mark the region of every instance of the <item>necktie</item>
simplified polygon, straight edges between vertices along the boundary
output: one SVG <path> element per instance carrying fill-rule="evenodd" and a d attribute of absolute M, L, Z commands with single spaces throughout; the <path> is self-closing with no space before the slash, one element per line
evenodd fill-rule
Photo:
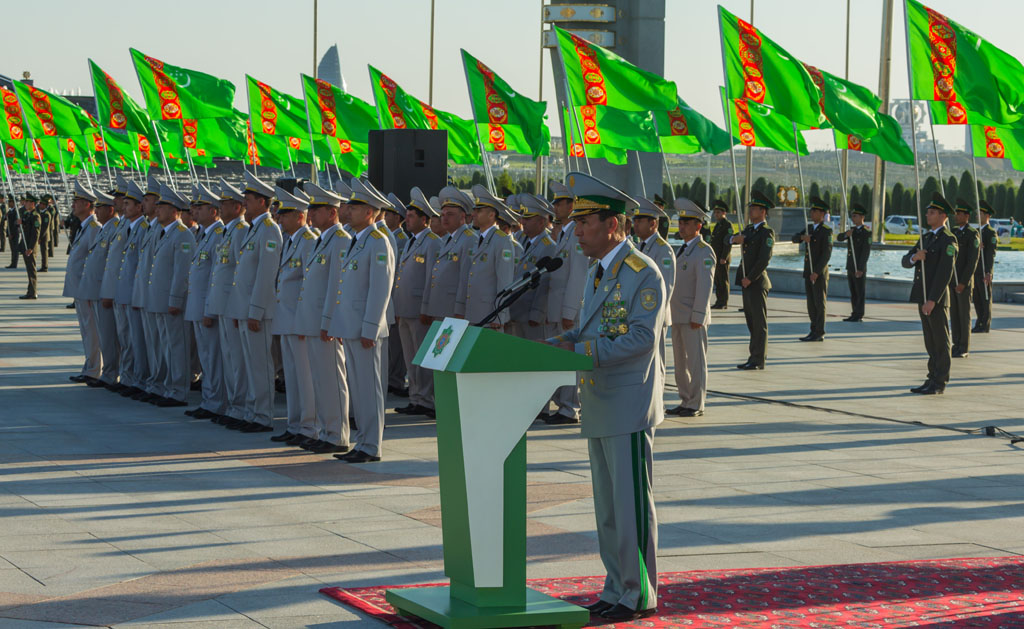
<path fill-rule="evenodd" d="M 130 237 L 131 231 L 131 227 L 129 226 L 126 231 L 126 240 L 129 235 Z"/>
<path fill-rule="evenodd" d="M 599 262 L 597 270 L 595 275 L 594 286 L 594 292 L 595 292 L 603 276 L 604 266 Z"/>
<path fill-rule="evenodd" d="M 318 237 L 316 241 L 316 249 L 317 247 L 318 249 L 322 242 L 322 237 Z"/>
<path fill-rule="evenodd" d="M 411 250 L 416 239 L 416 237 L 411 235 L 410 235 L 405 248 L 405 252 L 407 253 Z"/>
<path fill-rule="evenodd" d="M 158 240 L 164 238 L 162 237 L 166 234 L 166 230 L 161 230 L 158 237 Z"/>
<path fill-rule="evenodd" d="M 478 247 L 482 245 L 484 240 L 484 236 L 482 235 L 479 236 Z"/>
<path fill-rule="evenodd" d="M 524 254 L 529 249 L 533 241 L 532 238 L 531 240 L 527 240 L 527 241 L 524 247 Z"/>
<path fill-rule="evenodd" d="M 684 253 L 686 249 L 687 245 L 687 243 L 683 243 L 683 244 L 680 248 L 678 253 L 677 254 L 677 258 L 681 257 Z"/>
<path fill-rule="evenodd" d="M 356 244 L 357 240 L 357 238 L 353 237 L 348 252 L 350 254 Z"/>
<path fill-rule="evenodd" d="M 645 244 L 646 246 L 647 242 L 646 240 L 640 244 L 639 250 L 642 254 L 644 252 Z"/>

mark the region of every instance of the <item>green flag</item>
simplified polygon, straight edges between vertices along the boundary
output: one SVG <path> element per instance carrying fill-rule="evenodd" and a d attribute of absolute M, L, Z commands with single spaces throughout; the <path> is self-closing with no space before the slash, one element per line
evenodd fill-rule
<path fill-rule="evenodd" d="M 854 135 L 848 135 L 836 130 L 834 131 L 837 148 L 847 149 L 870 153 L 890 162 L 912 166 L 914 157 L 911 147 L 904 141 L 901 128 L 898 122 L 890 116 L 878 113 L 880 131 L 870 138 L 864 138 Z"/>
<path fill-rule="evenodd" d="M 131 54 L 150 117 L 156 120 L 168 120 L 231 117 L 233 110 L 235 87 L 231 82 L 205 73 L 172 65 L 146 55 L 135 49 L 130 49 Z"/>
<path fill-rule="evenodd" d="M 719 154 L 729 149 L 735 142 L 726 131 L 720 128 L 698 112 L 687 105 L 682 99 L 678 99 L 676 108 L 670 111 L 655 111 L 654 114 L 663 152 L 671 154 L 689 154 L 704 151 L 713 154 Z"/>
<path fill-rule="evenodd" d="M 971 138 L 975 157 L 999 159 L 1008 159 L 1015 170 L 1024 170 L 1024 129 L 1018 129 L 1002 128 L 991 126 L 971 125 Z"/>
<path fill-rule="evenodd" d="M 547 102 L 534 101 L 518 93 L 505 81 L 484 64 L 463 49 L 462 56 L 470 93 L 470 99 L 486 150 L 501 151 L 507 150 L 536 157 L 549 154 L 550 142 L 550 132 L 545 123 Z"/>
<path fill-rule="evenodd" d="M 372 66 L 369 66 L 371 84 L 378 112 L 384 129 L 442 129 L 447 131 L 448 145 L 448 158 L 459 164 L 481 164 L 479 141 L 473 122 L 443 111 L 435 109 L 409 94 L 390 78 Z"/>
<path fill-rule="evenodd" d="M 54 137 L 69 137 L 89 132 L 95 129 L 95 124 L 82 108 L 60 96 L 26 84 L 20 81 L 13 81 L 16 93 L 21 103 L 24 117 L 30 136 L 35 138 Z"/>
<path fill-rule="evenodd" d="M 1024 66 L 1014 58 L 956 22 L 914 0 L 905 0 L 910 61 L 912 72 L 912 97 L 920 100 L 953 101 L 960 103 L 965 111 L 973 112 L 995 123 L 1007 126 L 1019 123 L 1024 116 Z M 962 123 L 967 121 L 957 116 L 953 123 Z"/>
<path fill-rule="evenodd" d="M 819 101 L 819 91 L 810 75 L 802 63 L 750 24 L 730 13 L 720 6 L 719 11 L 720 34 L 726 70 L 726 82 L 728 97 L 732 99 L 744 98 L 754 103 L 771 107 L 779 115 L 808 127 L 820 127 L 826 122 Z"/>
<path fill-rule="evenodd" d="M 89 59 L 90 72 L 92 79 L 99 121 L 103 127 L 111 129 L 132 131 L 145 134 L 152 133 L 151 119 L 147 111 L 136 103 L 118 84 L 113 78 L 99 67 L 96 63 Z"/>
<path fill-rule="evenodd" d="M 865 138 L 875 135 L 880 129 L 879 122 L 876 116 L 881 101 L 870 89 L 831 74 L 808 64 L 803 65 L 811 76 L 819 91 L 819 105 L 827 120 L 827 124 L 845 134 L 855 135 Z"/>
<path fill-rule="evenodd" d="M 794 134 L 793 122 L 775 111 L 771 108 L 739 97 L 726 103 L 724 89 L 721 89 L 725 109 L 730 117 L 733 134 L 742 146 L 772 148 L 780 151 L 797 152 L 801 155 L 808 154 L 805 142 L 800 133 Z"/>
<path fill-rule="evenodd" d="M 341 140 L 367 145 L 369 130 L 380 128 L 376 110 L 372 105 L 336 87 L 324 80 L 302 75 L 304 97 L 312 132 Z"/>
<path fill-rule="evenodd" d="M 246 74 L 250 118 L 255 122 L 254 131 L 262 133 L 295 137 L 309 137 L 310 128 L 306 113 L 306 105 L 303 99 L 286 94 Z"/>
<path fill-rule="evenodd" d="M 624 165 L 628 162 L 627 149 L 619 147 L 612 147 L 602 143 L 600 135 L 589 134 L 590 142 L 581 142 L 578 129 L 574 126 L 567 109 L 563 108 L 562 113 L 564 123 L 570 141 L 569 146 L 571 155 L 578 159 L 593 159 L 597 158 L 604 159 L 613 164 Z"/>
<path fill-rule="evenodd" d="M 554 26 L 572 100 L 573 106 L 597 105 L 632 111 L 669 110 L 675 107 L 677 96 L 676 83 L 634 65 L 610 51 L 558 27 Z"/>
<path fill-rule="evenodd" d="M 0 86 L 0 98 L 3 104 L 3 122 L 0 126 L 0 139 L 5 140 L 13 146 L 26 137 L 24 126 L 25 125 L 24 116 L 17 95 L 12 91 Z"/>
<path fill-rule="evenodd" d="M 599 106 L 585 106 L 577 108 L 577 123 L 582 126 L 583 144 L 587 146 L 592 145 L 602 145 L 608 147 L 649 152 L 659 152 L 658 134 L 655 130 L 653 118 L 649 112 L 634 112 Z"/>

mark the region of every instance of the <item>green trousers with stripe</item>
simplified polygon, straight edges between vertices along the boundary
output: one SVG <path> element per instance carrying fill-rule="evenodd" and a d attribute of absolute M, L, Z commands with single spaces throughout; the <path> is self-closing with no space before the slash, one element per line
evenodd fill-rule
<path fill-rule="evenodd" d="M 657 521 L 652 487 L 653 447 L 654 427 L 638 433 L 588 439 L 597 529 L 600 555 L 607 574 L 601 600 L 614 605 L 620 604 L 635 610 L 645 610 L 657 607 Z"/>

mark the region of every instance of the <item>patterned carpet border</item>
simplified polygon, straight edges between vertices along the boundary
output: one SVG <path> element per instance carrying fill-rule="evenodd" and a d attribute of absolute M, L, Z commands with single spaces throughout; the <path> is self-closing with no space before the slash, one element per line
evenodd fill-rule
<path fill-rule="evenodd" d="M 696 571 L 659 574 L 659 614 L 633 623 L 605 624 L 596 619 L 588 626 L 657 628 L 778 629 L 854 627 L 864 629 L 964 627 L 984 627 L 992 629 L 1024 629 L 1024 557 L 950 559 L 802 567 Z M 435 625 L 418 619 L 399 616 L 385 600 L 385 590 L 444 584 L 428 584 L 350 588 L 326 587 L 319 592 L 398 629 L 432 629 Z M 574 577 L 528 580 L 529 587 L 576 604 L 593 603 L 603 586 L 603 577 Z"/>

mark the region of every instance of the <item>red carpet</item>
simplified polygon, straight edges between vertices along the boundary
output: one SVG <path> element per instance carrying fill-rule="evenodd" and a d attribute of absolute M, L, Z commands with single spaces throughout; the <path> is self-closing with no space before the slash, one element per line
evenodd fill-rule
<path fill-rule="evenodd" d="M 1024 628 L 1024 557 L 1002 557 L 805 567 L 661 573 L 659 583 L 659 614 L 639 621 L 604 627 L 693 628 L 834 628 L 955 627 Z M 426 629 L 435 625 L 396 615 L 384 598 L 384 591 L 396 586 L 378 586 L 362 588 L 323 588 L 320 592 L 393 626 L 408 629 Z M 529 580 L 530 587 L 577 604 L 594 602 L 603 585 L 603 577 Z"/>

